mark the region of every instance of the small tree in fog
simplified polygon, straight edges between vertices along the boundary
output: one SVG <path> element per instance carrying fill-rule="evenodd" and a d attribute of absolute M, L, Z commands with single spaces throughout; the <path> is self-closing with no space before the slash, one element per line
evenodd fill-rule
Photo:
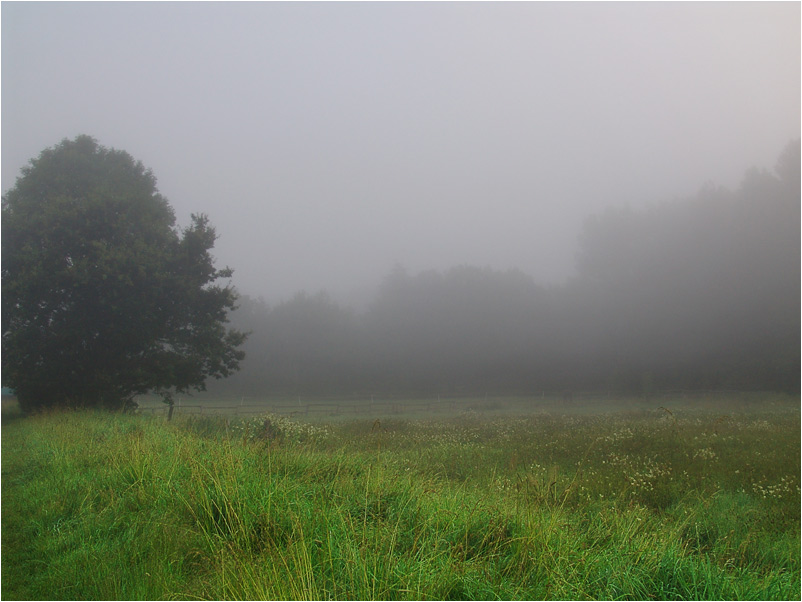
<path fill-rule="evenodd" d="M 172 392 L 203 390 L 206 377 L 223 378 L 238 369 L 245 334 L 226 327 L 228 312 L 234 309 L 237 296 L 233 286 L 214 283 L 231 277 L 231 269 L 216 270 L 210 252 L 217 236 L 204 215 L 193 215 L 191 225 L 179 232 L 171 206 L 157 191 L 155 176 L 125 152 L 102 147 L 91 137 L 81 136 L 45 150 L 29 164 L 2 202 L 2 383 L 14 388 L 24 412 L 50 406 L 130 408 L 134 395 L 156 390 L 170 401 Z"/>

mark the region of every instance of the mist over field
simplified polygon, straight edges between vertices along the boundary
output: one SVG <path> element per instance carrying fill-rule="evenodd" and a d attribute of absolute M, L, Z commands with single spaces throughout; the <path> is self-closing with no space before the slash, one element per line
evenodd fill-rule
<path fill-rule="evenodd" d="M 193 213 L 206 213 L 219 235 L 214 251 L 218 264 L 234 268 L 233 283 L 243 296 L 231 323 L 252 333 L 241 373 L 213 386 L 226 392 L 411 390 L 442 392 L 596 388 L 642 391 L 657 387 L 730 387 L 799 390 L 799 260 L 800 6 L 796 3 L 535 3 L 491 3 L 4 3 L 2 7 L 2 190 L 7 193 L 30 158 L 63 139 L 87 133 L 106 146 L 126 150 L 152 170 L 183 226 Z"/>
<path fill-rule="evenodd" d="M 793 600 L 800 592 L 800 451 L 801 281 L 800 2 L 435 2 L 1 2 L 2 144 L 2 438 L 2 587 L 6 600 L 202 600 Z"/>

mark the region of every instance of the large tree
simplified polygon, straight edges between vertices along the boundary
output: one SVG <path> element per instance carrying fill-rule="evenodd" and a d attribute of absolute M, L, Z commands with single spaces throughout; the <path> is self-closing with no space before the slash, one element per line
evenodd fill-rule
<path fill-rule="evenodd" d="M 205 215 L 193 215 L 189 228 L 177 229 L 173 210 L 157 189 L 154 175 L 126 152 L 105 148 L 86 135 L 45 150 L 29 164 L 2 201 L 2 384 L 14 388 L 23 411 L 52 406 L 130 408 L 135 395 L 155 390 L 169 401 L 172 393 L 204 389 L 207 377 L 222 378 L 235 372 L 244 354 L 238 349 L 247 335 L 227 327 L 228 313 L 235 308 L 237 293 L 230 283 L 231 269 L 216 269 L 211 253 L 216 236 Z"/>

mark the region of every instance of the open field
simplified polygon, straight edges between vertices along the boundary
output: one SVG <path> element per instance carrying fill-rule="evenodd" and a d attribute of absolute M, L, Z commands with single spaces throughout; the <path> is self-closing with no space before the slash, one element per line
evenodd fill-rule
<path fill-rule="evenodd" d="M 52 413 L 22 418 L 4 403 L 2 434 L 2 579 L 3 599 L 798 599 L 800 590 L 800 414 L 798 398 L 766 395 L 708 399 L 579 400 L 566 407 L 558 400 L 505 399 L 456 402 L 451 410 L 369 413 L 326 416 L 180 414 L 168 423 L 161 414 Z"/>
<path fill-rule="evenodd" d="M 359 394 L 349 395 L 287 395 L 224 397 L 206 393 L 176 397 L 174 415 L 244 417 L 252 417 L 264 414 L 278 414 L 305 421 L 331 421 L 394 416 L 409 418 L 450 418 L 470 411 L 485 417 L 520 416 L 546 412 L 560 414 L 589 414 L 649 410 L 668 404 L 675 408 L 690 408 L 724 412 L 729 411 L 748 412 L 756 408 L 788 403 L 785 397 L 763 392 L 721 391 L 656 391 L 647 396 L 628 396 L 613 392 L 543 392 L 526 396 L 494 395 L 409 396 L 388 394 L 374 395 Z M 157 395 L 137 397 L 140 414 L 167 416 L 168 408 Z"/>

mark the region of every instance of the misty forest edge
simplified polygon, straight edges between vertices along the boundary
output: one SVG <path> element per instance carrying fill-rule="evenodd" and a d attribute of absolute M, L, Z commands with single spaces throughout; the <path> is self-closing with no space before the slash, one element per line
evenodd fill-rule
<path fill-rule="evenodd" d="M 208 377 L 228 380 L 208 383 L 212 394 L 407 392 L 430 394 L 523 393 L 545 390 L 608 390 L 638 394 L 661 388 L 727 388 L 800 392 L 800 142 L 795 140 L 783 151 L 773 173 L 753 168 L 735 191 L 707 186 L 694 198 L 653 205 L 645 209 L 615 208 L 585 220 L 576 257 L 577 276 L 562 286 L 542 287 L 522 272 L 464 266 L 412 275 L 396 265 L 364 312 L 340 306 L 324 293 L 302 293 L 273 307 L 215 282 L 231 278 L 232 270 L 214 268 L 211 253 L 216 234 L 205 216 L 193 216 L 192 226 L 178 232 L 172 208 L 158 192 L 153 174 L 124 152 L 105 148 L 86 135 L 42 151 L 3 198 L 2 247 L 3 309 L 3 385 L 15 389 L 24 410 L 60 405 L 130 407 L 135 395 L 156 390 L 169 402 L 174 392 L 205 391 Z"/>

